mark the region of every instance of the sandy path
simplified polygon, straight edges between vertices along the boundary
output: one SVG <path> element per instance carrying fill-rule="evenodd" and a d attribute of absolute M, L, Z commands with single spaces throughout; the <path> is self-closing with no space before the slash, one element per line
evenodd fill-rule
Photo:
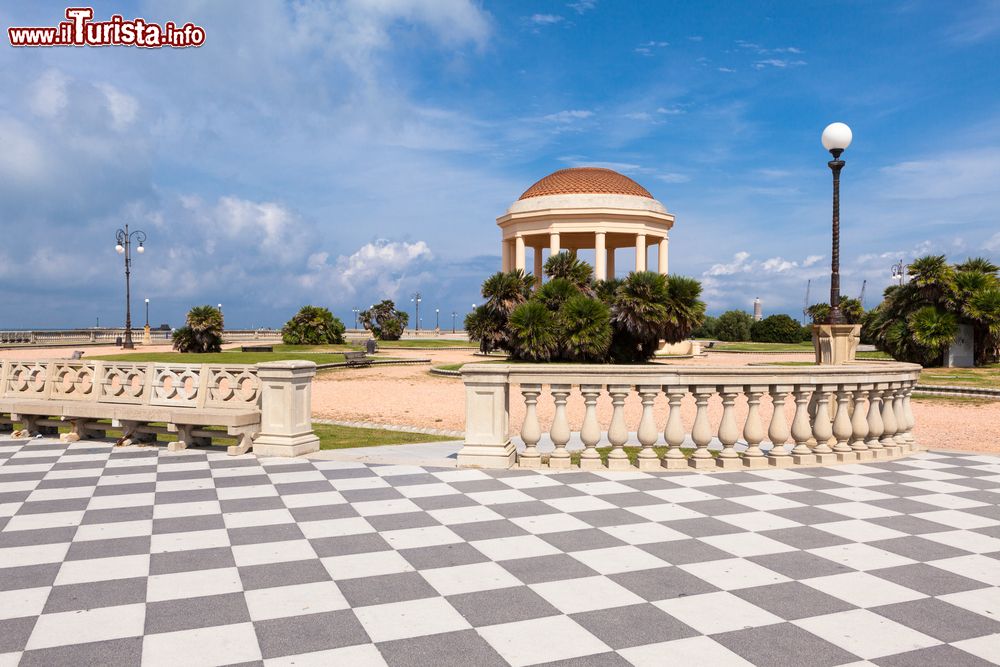
<path fill-rule="evenodd" d="M 456 430 L 464 429 L 464 389 L 460 380 L 429 375 L 429 365 L 382 367 L 322 373 L 313 384 L 313 410 L 315 415 L 330 419 L 384 423 Z M 1000 453 L 1000 402 L 974 404 L 929 399 L 913 401 L 913 410 L 917 423 L 915 434 L 923 446 Z M 695 363 L 709 365 L 741 365 L 764 361 L 807 360 L 809 355 L 711 354 Z M 385 352 L 397 357 L 432 358 L 432 365 L 477 361 L 482 359 L 464 351 L 392 351 Z M 575 391 L 566 407 L 573 430 L 579 430 L 584 410 L 582 397 Z M 631 430 L 635 429 L 641 414 L 641 403 L 634 392 L 626 399 L 625 416 Z M 551 397 L 546 393 L 539 398 L 538 412 L 544 428 L 551 423 L 554 407 Z M 524 415 L 523 403 L 515 393 L 511 400 L 511 430 L 516 433 Z M 611 416 L 611 398 L 605 395 L 598 400 L 598 418 L 606 428 Z M 693 397 L 687 396 L 682 404 L 682 417 L 689 432 L 693 422 L 695 409 Z M 667 413 L 666 398 L 661 395 L 654 404 L 658 426 L 663 427 Z M 714 396 L 709 405 L 710 419 L 717 426 L 722 411 L 720 398 Z M 740 397 L 735 406 L 736 418 L 741 427 L 747 411 L 745 397 Z M 769 397 L 761 402 L 761 415 L 766 427 L 773 409 Z M 791 420 L 794 407 L 789 397 L 785 406 L 787 418 Z M 681 360 L 675 363 L 690 364 L 692 360 Z"/>

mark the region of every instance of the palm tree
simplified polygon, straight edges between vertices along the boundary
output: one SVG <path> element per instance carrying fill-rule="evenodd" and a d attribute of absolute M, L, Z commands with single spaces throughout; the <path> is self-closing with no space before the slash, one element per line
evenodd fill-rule
<path fill-rule="evenodd" d="M 551 279 L 540 287 L 536 292 L 533 298 L 541 302 L 550 310 L 554 312 L 559 310 L 566 301 L 575 296 L 582 294 L 579 288 L 569 281 L 568 279 L 559 277 Z"/>
<path fill-rule="evenodd" d="M 668 323 L 663 339 L 668 343 L 677 343 L 691 336 L 692 332 L 704 321 L 706 304 L 699 299 L 702 289 L 700 282 L 684 276 L 670 275 L 667 280 L 668 303 L 667 301 Z"/>
<path fill-rule="evenodd" d="M 602 362 L 606 360 L 612 337 L 612 331 L 609 308 L 599 300 L 586 297 L 582 294 L 577 294 L 566 301 L 560 309 L 557 318 L 561 351 L 565 360 L 583 362 Z"/>
<path fill-rule="evenodd" d="M 945 350 L 954 340 L 958 332 L 958 320 L 954 314 L 931 306 L 926 306 L 910 314 L 909 323 L 914 341 L 926 349 L 930 357 L 936 361 L 942 356 Z"/>
<path fill-rule="evenodd" d="M 204 353 L 221 351 L 222 337 L 224 322 L 222 313 L 219 309 L 209 305 L 193 307 L 188 313 L 186 319 L 186 326 L 177 329 L 173 335 L 173 347 L 181 353 Z"/>
<path fill-rule="evenodd" d="M 612 310 L 612 323 L 615 329 L 615 355 L 631 362 L 649 358 L 653 355 L 666 331 L 670 316 L 667 306 L 669 299 L 666 276 L 650 272 L 638 272 L 629 274 L 617 291 Z"/>
<path fill-rule="evenodd" d="M 507 273 L 501 272 L 495 273 L 483 283 L 482 294 L 486 299 L 486 307 L 496 313 L 508 316 L 517 306 L 529 299 L 534 281 L 532 274 L 527 274 L 522 270 L 518 269 Z"/>
<path fill-rule="evenodd" d="M 510 337 L 509 344 L 512 355 L 515 359 L 529 361 L 548 361 L 554 357 L 558 350 L 558 340 L 553 314 L 539 301 L 529 301 L 517 307 L 511 314 L 509 320 Z"/>
<path fill-rule="evenodd" d="M 587 263 L 579 259 L 573 254 L 567 251 L 563 251 L 549 257 L 544 266 L 544 272 L 551 279 L 562 278 L 567 280 L 589 296 L 594 294 L 593 273 L 593 268 Z"/>

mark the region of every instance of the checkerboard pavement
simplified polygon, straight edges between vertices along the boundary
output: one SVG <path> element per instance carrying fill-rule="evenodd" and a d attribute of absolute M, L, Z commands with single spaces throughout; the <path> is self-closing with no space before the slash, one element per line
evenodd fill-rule
<path fill-rule="evenodd" d="M 0 665 L 117 664 L 413 665 L 658 664 L 741 665 L 987 665 L 1000 661 L 1000 457 L 927 451 L 902 460 L 843 466 L 710 474 L 481 471 L 238 457 L 207 451 L 168 452 L 155 448 L 114 448 L 105 442 L 0 441 Z"/>

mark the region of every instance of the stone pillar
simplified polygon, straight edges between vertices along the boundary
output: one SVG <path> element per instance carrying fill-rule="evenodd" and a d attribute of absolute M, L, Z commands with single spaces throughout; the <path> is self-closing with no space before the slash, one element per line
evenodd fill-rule
<path fill-rule="evenodd" d="M 550 243 L 549 244 L 550 251 L 550 255 L 555 255 L 559 253 L 561 249 L 560 246 L 560 236 L 559 232 L 551 232 L 549 236 Z"/>
<path fill-rule="evenodd" d="M 515 269 L 524 271 L 526 267 L 525 244 L 523 236 L 517 235 L 515 238 Z"/>
<path fill-rule="evenodd" d="M 609 280 L 615 278 L 615 247 L 607 248 L 607 254 L 606 275 Z"/>
<path fill-rule="evenodd" d="M 510 244 L 506 239 L 502 239 L 501 244 L 501 271 L 506 272 L 511 270 Z"/>
<path fill-rule="evenodd" d="M 510 468 L 515 463 L 516 449 L 509 436 L 509 385 L 506 371 L 463 377 L 466 391 L 466 414 L 465 441 L 457 457 L 458 467 L 481 468 Z"/>
<path fill-rule="evenodd" d="M 260 434 L 253 441 L 254 452 L 259 457 L 274 456 L 291 457 L 320 450 L 319 438 L 313 433 L 311 419 L 311 383 L 317 369 L 314 362 L 289 360 L 262 363 L 257 365 L 261 386 L 261 417 Z"/>
<path fill-rule="evenodd" d="M 665 237 L 659 241 L 658 256 L 658 273 L 665 275 L 668 273 L 668 238 Z"/>
<path fill-rule="evenodd" d="M 646 236 L 643 234 L 637 234 L 635 243 L 636 247 L 635 272 L 646 271 L 646 261 L 647 257 L 646 246 Z"/>
<path fill-rule="evenodd" d="M 605 232 L 595 232 L 595 274 L 597 280 L 607 280 L 607 264 L 606 236 Z"/>
<path fill-rule="evenodd" d="M 861 324 L 818 324 L 813 326 L 813 339 L 816 363 L 822 365 L 837 365 L 855 361 L 857 347 L 860 340 Z"/>
<path fill-rule="evenodd" d="M 535 283 L 536 287 L 540 287 L 543 279 L 543 250 L 541 246 L 535 246 L 533 249 L 533 271 L 535 279 Z"/>

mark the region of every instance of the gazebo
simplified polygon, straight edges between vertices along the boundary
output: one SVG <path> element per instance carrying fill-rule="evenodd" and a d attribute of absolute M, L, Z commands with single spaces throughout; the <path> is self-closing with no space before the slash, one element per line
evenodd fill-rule
<path fill-rule="evenodd" d="M 643 187 L 630 178 L 610 169 L 591 167 L 562 169 L 542 178 L 524 192 L 497 221 L 502 233 L 502 270 L 527 269 L 527 248 L 532 248 L 533 274 L 541 282 L 544 249 L 549 248 L 550 256 L 564 250 L 572 251 L 591 249 L 595 250 L 595 279 L 604 280 L 615 277 L 615 250 L 622 248 L 635 248 L 634 271 L 646 271 L 649 246 L 657 246 L 657 271 L 662 274 L 668 273 L 668 249 L 669 231 L 674 223 L 674 216 Z"/>

